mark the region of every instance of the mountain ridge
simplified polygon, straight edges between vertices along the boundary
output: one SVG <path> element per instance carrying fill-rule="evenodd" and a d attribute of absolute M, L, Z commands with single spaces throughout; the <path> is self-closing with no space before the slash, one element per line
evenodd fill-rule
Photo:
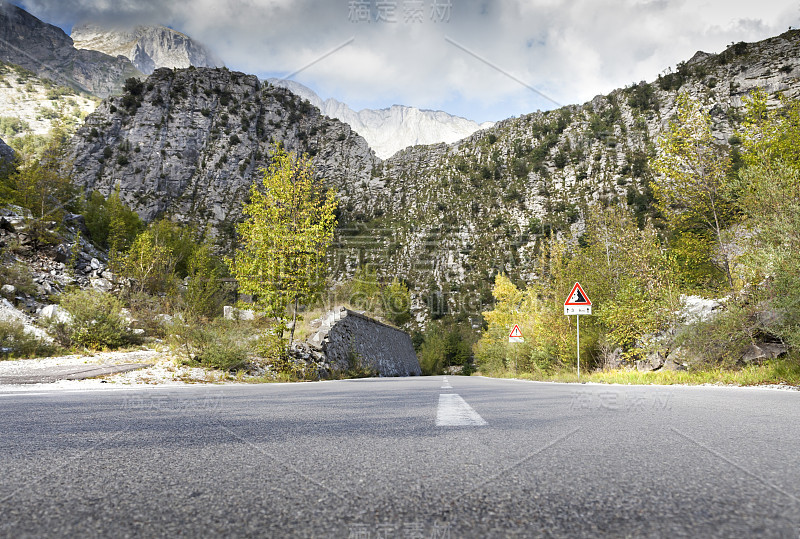
<path fill-rule="evenodd" d="M 160 25 L 108 28 L 89 22 L 82 22 L 72 27 L 71 36 L 77 49 L 96 50 L 112 56 L 121 55 L 127 57 L 144 75 L 149 75 L 157 68 L 165 67 L 169 68 L 208 67 L 224 67 L 224 63 L 207 48 L 182 32 Z"/>
<path fill-rule="evenodd" d="M 397 104 L 382 109 L 363 109 L 356 111 L 348 105 L 333 98 L 323 100 L 313 90 L 293 80 L 271 78 L 266 80 L 274 85 L 284 87 L 307 100 L 327 116 L 346 122 L 365 138 L 379 158 L 387 159 L 399 151 L 410 146 L 441 143 L 452 143 L 464 138 L 479 130 L 491 127 L 495 122 L 486 122 L 479 124 L 471 120 L 442 111 L 420 108 Z"/>
<path fill-rule="evenodd" d="M 711 112 L 714 132 L 721 144 L 729 144 L 741 118 L 742 97 L 757 87 L 766 89 L 776 104 L 779 92 L 793 98 L 800 94 L 800 32 L 795 31 L 753 44 L 738 44 L 694 63 L 684 63 L 651 83 L 641 82 L 578 105 L 506 119 L 455 143 L 407 147 L 383 161 L 376 157 L 363 138 L 343 122 L 325 119 L 316 107 L 284 89 L 260 84 L 255 77 L 211 69 L 163 70 L 144 83 L 144 89 L 105 101 L 71 140 L 77 184 L 90 188 L 102 187 L 106 192 L 118 185 L 126 201 L 148 219 L 165 212 L 179 219 L 215 224 L 219 230 L 230 230 L 258 165 L 266 161 L 272 138 L 315 158 L 319 177 L 336 189 L 340 200 L 339 228 L 331 264 L 336 279 L 347 279 L 364 264 L 376 267 L 382 280 L 395 276 L 407 281 L 412 294 L 412 307 L 419 324 L 444 313 L 476 313 L 492 302 L 491 282 L 500 271 L 522 281 L 533 279 L 538 258 L 550 236 L 579 237 L 594 206 L 627 206 L 642 224 L 654 215 L 649 162 L 657 154 L 657 140 L 675 113 L 678 93 L 685 92 Z M 124 103 L 141 103 L 126 111 Z"/>
<path fill-rule="evenodd" d="M 41 21 L 21 8 L 9 3 L 4 0 L 0 0 L 0 60 L 28 69 L 39 76 L 51 79 L 59 83 L 90 93 L 99 97 L 105 97 L 120 92 L 125 79 L 142 75 L 128 59 L 117 57 L 112 57 L 101 52 L 76 49 L 71 38 L 59 28 Z"/>

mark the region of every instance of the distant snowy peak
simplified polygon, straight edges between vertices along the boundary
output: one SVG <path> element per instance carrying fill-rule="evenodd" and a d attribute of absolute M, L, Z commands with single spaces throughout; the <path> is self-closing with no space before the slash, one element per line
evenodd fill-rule
<path fill-rule="evenodd" d="M 294 81 L 274 78 L 267 81 L 273 85 L 283 87 L 307 100 L 325 115 L 343 121 L 365 139 L 378 157 L 384 160 L 408 146 L 442 143 L 452 143 L 467 137 L 480 129 L 485 129 L 493 126 L 494 122 L 486 122 L 482 124 L 440 111 L 423 110 L 408 106 L 394 105 L 389 108 L 375 110 L 366 108 L 357 112 L 345 104 L 334 99 L 322 100 L 315 92 L 303 85 Z"/>
<path fill-rule="evenodd" d="M 108 28 L 89 23 L 81 23 L 73 27 L 71 35 L 75 48 L 99 51 L 112 56 L 126 56 L 143 74 L 151 74 L 155 69 L 163 67 L 169 68 L 206 67 L 223 67 L 224 63 L 205 47 L 184 34 L 163 26 L 138 26 L 131 28 Z"/>

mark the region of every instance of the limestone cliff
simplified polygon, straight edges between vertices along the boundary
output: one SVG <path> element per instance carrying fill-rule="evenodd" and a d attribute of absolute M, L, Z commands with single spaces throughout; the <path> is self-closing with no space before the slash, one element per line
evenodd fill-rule
<path fill-rule="evenodd" d="M 123 96 L 105 100 L 88 119 L 70 143 L 73 175 L 82 186 L 108 194 L 119 185 L 122 198 L 148 220 L 167 213 L 178 219 L 223 226 L 239 219 L 241 204 L 252 182 L 267 163 L 275 143 L 280 143 L 289 151 L 306 152 L 314 158 L 318 173 L 342 194 L 345 205 L 354 199 L 346 195 L 349 185 L 374 183 L 373 172 L 377 160 L 365 141 L 344 124 L 320 115 L 319 111 L 287 90 L 260 83 L 257 77 L 222 69 L 190 68 L 185 70 L 158 69 L 144 82 L 128 85 Z"/>
<path fill-rule="evenodd" d="M 71 35 L 76 48 L 98 51 L 113 56 L 121 55 L 128 58 L 140 72 L 150 75 L 157 68 L 165 67 L 169 68 L 206 67 L 224 67 L 223 62 L 204 46 L 183 33 L 160 25 L 148 26 L 137 26 L 130 28 L 110 28 L 90 23 L 81 23 L 73 27 Z"/>

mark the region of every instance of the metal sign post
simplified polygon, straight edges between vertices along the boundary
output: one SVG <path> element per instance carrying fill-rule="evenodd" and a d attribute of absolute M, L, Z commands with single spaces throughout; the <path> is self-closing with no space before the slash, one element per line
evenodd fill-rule
<path fill-rule="evenodd" d="M 509 343 L 524 343 L 524 338 L 518 325 L 515 324 L 509 336 Z M 516 377 L 518 370 L 518 351 L 515 346 L 514 351 L 514 373 Z"/>
<path fill-rule="evenodd" d="M 564 304 L 564 314 L 568 316 L 571 315 L 576 315 L 577 331 L 577 373 L 579 379 L 580 377 L 580 315 L 592 315 L 592 304 L 587 295 L 583 290 L 580 284 L 576 282 Z"/>

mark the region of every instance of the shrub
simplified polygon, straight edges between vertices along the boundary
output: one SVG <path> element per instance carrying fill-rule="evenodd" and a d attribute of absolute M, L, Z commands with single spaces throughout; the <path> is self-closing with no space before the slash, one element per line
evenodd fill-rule
<path fill-rule="evenodd" d="M 70 335 L 73 342 L 91 349 L 112 349 L 135 343 L 138 339 L 127 327 L 126 321 L 122 315 L 122 304 L 118 299 L 110 294 L 92 290 L 78 290 L 64 294 L 61 300 L 61 305 L 72 315 L 71 331 Z"/>
<path fill-rule="evenodd" d="M 16 262 L 8 265 L 4 260 L 0 265 L 0 285 L 10 284 L 16 288 L 16 291 L 25 294 L 32 295 L 36 293 L 36 286 L 32 278 L 31 273 L 23 263 Z"/>
<path fill-rule="evenodd" d="M 216 319 L 210 323 L 194 320 L 183 322 L 176 322 L 171 329 L 173 347 L 184 357 L 187 364 L 196 364 L 225 371 L 235 371 L 244 369 L 248 366 L 253 346 L 252 334 L 249 325 L 222 319 Z"/>
<path fill-rule="evenodd" d="M 726 309 L 712 318 L 692 325 L 687 328 L 677 337 L 676 341 L 683 349 L 691 351 L 692 355 L 697 362 L 696 367 L 717 367 L 730 368 L 735 367 L 747 347 L 753 340 L 757 333 L 757 329 L 754 323 L 754 315 L 747 306 L 739 305 L 732 301 L 728 304 Z"/>
<path fill-rule="evenodd" d="M 4 320 L 0 322 L 0 346 L 3 350 L 0 353 L 0 359 L 23 358 L 28 358 L 52 355 L 57 349 L 56 347 L 39 339 L 35 336 L 27 332 L 21 322 Z"/>
<path fill-rule="evenodd" d="M 211 318 L 220 312 L 222 296 L 222 288 L 220 280 L 220 270 L 218 262 L 212 254 L 210 245 L 204 244 L 197 249 L 189 258 L 188 269 L 188 276 L 189 280 L 184 295 L 184 300 L 188 312 L 195 316 Z"/>

